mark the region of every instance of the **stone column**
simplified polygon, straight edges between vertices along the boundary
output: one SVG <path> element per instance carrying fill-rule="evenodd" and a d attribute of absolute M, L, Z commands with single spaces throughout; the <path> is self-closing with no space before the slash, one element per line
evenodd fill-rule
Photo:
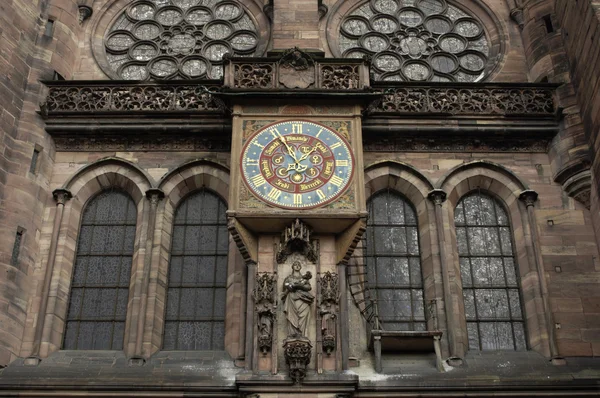
<path fill-rule="evenodd" d="M 559 355 L 554 328 L 553 315 L 550 306 L 548 294 L 548 289 L 543 267 L 543 259 L 539 243 L 539 237 L 534 205 L 538 198 L 537 192 L 530 190 L 525 190 L 519 195 L 519 199 L 524 203 L 527 209 L 528 217 L 528 221 L 531 232 L 532 245 L 534 252 L 535 265 L 537 270 L 544 311 L 545 322 L 547 326 L 549 345 L 552 363 L 557 365 L 561 365 L 565 364 L 564 359 Z"/>
<path fill-rule="evenodd" d="M 29 365 L 37 365 L 40 361 L 39 355 L 41 346 L 46 315 L 48 304 L 49 294 L 56 256 L 59 234 L 64 212 L 64 207 L 67 201 L 72 198 L 72 194 L 67 189 L 57 189 L 53 191 L 53 196 L 56 202 L 56 208 L 48 258 L 46 266 L 42 289 L 40 306 L 35 327 L 34 339 L 32 352 L 26 362 Z"/>
<path fill-rule="evenodd" d="M 140 283 L 140 290 L 139 295 L 140 299 L 138 315 L 136 327 L 136 335 L 135 350 L 129 362 L 141 362 L 145 361 L 142 357 L 144 329 L 145 325 L 148 300 L 148 292 L 152 260 L 152 253 L 154 237 L 154 231 L 156 223 L 156 218 L 158 205 L 165 195 L 160 189 L 150 189 L 145 193 L 150 205 L 148 213 L 148 221 L 145 245 L 145 253 L 142 274 L 142 279 Z"/>
<path fill-rule="evenodd" d="M 255 314 L 252 294 L 255 288 L 255 282 L 257 270 L 257 263 L 253 261 L 247 261 L 247 278 L 246 301 L 246 328 L 245 351 L 245 370 L 254 370 L 255 361 L 254 360 L 255 353 L 254 344 L 254 335 L 255 321 L 254 323 Z"/>
<path fill-rule="evenodd" d="M 447 196 L 443 190 L 439 189 L 434 189 L 428 195 L 428 199 L 435 205 L 435 218 L 438 241 L 440 260 L 440 264 L 442 272 L 442 279 L 444 294 L 444 306 L 446 314 L 447 326 L 446 332 L 447 332 L 449 344 L 449 353 L 455 364 L 461 364 L 458 354 L 457 341 L 455 331 L 458 326 L 457 317 L 452 305 L 452 297 L 450 283 L 448 258 L 445 238 L 443 216 L 443 210 L 442 208 Z"/>
<path fill-rule="evenodd" d="M 346 270 L 347 264 L 344 262 L 340 262 L 337 266 L 339 289 L 339 307 L 337 324 L 340 335 L 339 342 L 340 340 L 341 362 L 341 371 L 349 370 L 349 329 L 351 326 L 349 322 L 346 282 Z"/>

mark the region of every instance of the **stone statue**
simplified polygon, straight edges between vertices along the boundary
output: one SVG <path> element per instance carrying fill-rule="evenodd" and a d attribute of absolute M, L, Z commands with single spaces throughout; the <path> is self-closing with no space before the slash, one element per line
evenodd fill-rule
<path fill-rule="evenodd" d="M 314 300 L 314 296 L 309 293 L 311 286 L 309 281 L 312 277 L 312 273 L 306 272 L 303 276 L 300 272 L 302 266 L 299 261 L 295 261 L 292 266 L 293 271 L 284 281 L 283 288 L 284 292 L 282 296 L 283 310 L 287 320 L 288 337 L 297 337 L 306 336 L 306 329 L 309 322 L 310 310 L 310 306 Z"/>

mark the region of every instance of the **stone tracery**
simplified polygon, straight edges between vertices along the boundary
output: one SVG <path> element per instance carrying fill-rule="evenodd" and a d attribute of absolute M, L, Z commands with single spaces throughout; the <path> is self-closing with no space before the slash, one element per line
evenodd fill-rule
<path fill-rule="evenodd" d="M 377 80 L 392 81 L 419 81 L 472 82 L 481 80 L 486 74 L 490 53 L 490 46 L 481 22 L 444 0 L 371 0 L 346 15 L 340 25 L 339 51 L 343 57 L 353 58 L 372 57 L 372 73 Z"/>
<path fill-rule="evenodd" d="M 105 37 L 104 46 L 109 67 L 113 73 L 121 79 L 132 80 L 163 79 L 196 79 L 205 78 L 220 79 L 223 74 L 223 57 L 227 54 L 234 56 L 250 56 L 255 55 L 259 41 L 255 24 L 241 4 L 233 0 L 137 0 L 125 9 L 112 25 Z"/>

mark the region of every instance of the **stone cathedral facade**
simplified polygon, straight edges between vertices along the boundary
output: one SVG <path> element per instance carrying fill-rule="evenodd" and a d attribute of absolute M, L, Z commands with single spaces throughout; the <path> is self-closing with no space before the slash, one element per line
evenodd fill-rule
<path fill-rule="evenodd" d="M 6 0 L 0 3 L 0 331 L 0 396 L 305 397 L 600 396 L 600 231 L 598 138 L 600 126 L 600 4 L 591 0 Z"/>

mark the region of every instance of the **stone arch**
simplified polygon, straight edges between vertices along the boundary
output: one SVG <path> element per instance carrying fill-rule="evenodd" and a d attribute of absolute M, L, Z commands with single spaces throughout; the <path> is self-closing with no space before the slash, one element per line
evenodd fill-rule
<path fill-rule="evenodd" d="M 162 338 L 164 330 L 164 305 L 166 297 L 174 216 L 179 205 L 186 196 L 201 189 L 207 189 L 214 193 L 227 205 L 229 194 L 229 172 L 228 168 L 216 162 L 204 159 L 199 159 L 181 165 L 164 176 L 158 183 L 158 188 L 166 195 L 158 206 L 153 240 L 155 244 L 148 295 L 148 310 L 145 324 L 143 354 L 148 356 L 162 348 Z M 243 267 L 243 262 L 231 237 L 230 236 L 229 247 L 227 296 L 226 309 L 227 313 L 225 329 L 225 349 L 234 357 L 239 355 L 238 349 L 240 329 L 238 319 L 241 315 L 241 299 L 232 293 L 241 288 L 242 280 L 238 278 Z M 230 277 L 235 274 L 234 278 Z"/>
<path fill-rule="evenodd" d="M 66 202 L 62 220 L 58 233 L 58 242 L 47 308 L 42 336 L 40 355 L 43 357 L 61 348 L 64 334 L 65 322 L 79 234 L 79 229 L 83 210 L 90 199 L 103 191 L 111 189 L 119 189 L 128 194 L 137 205 L 137 216 L 135 240 L 131 276 L 132 281 L 137 270 L 143 268 L 144 254 L 140 249 L 146 237 L 144 212 L 147 206 L 144 196 L 146 191 L 153 187 L 149 177 L 136 166 L 129 162 L 118 158 L 105 158 L 84 167 L 67 180 L 63 187 L 72 194 L 72 198 Z M 130 314 L 133 298 L 131 293 L 134 282 L 131 282 L 128 304 L 128 313 L 125 330 L 124 350 L 128 351 L 129 332 L 130 326 Z"/>
<path fill-rule="evenodd" d="M 460 331 L 462 351 L 461 356 L 465 354 L 468 346 L 462 294 L 462 285 L 457 247 L 456 231 L 454 227 L 454 213 L 459 200 L 472 191 L 479 190 L 499 200 L 509 216 L 513 236 L 514 254 L 520 279 L 520 284 L 525 314 L 529 348 L 549 357 L 549 345 L 547 327 L 545 320 L 539 278 L 536 265 L 532 234 L 529 225 L 526 207 L 519 199 L 519 194 L 528 189 L 528 185 L 511 171 L 503 166 L 488 161 L 477 161 L 458 166 L 441 178 L 436 185 L 447 193 L 447 200 L 444 204 L 444 224 L 449 226 L 445 232 L 449 266 L 451 270 L 451 281 L 452 289 L 457 292 L 455 309 L 460 315 Z"/>
<path fill-rule="evenodd" d="M 396 191 L 406 198 L 415 209 L 417 216 L 423 280 L 425 305 L 434 299 L 436 303 L 435 312 L 437 320 L 428 319 L 428 329 L 441 328 L 443 331 L 446 327 L 446 317 L 444 309 L 444 301 L 443 286 L 435 217 L 435 208 L 432 202 L 428 199 L 428 194 L 435 188 L 430 180 L 409 164 L 396 161 L 383 161 L 368 166 L 365 170 L 365 193 L 367 200 L 376 193 L 385 189 L 390 189 Z M 444 352 L 448 352 L 448 340 L 444 339 L 442 348 Z"/>

